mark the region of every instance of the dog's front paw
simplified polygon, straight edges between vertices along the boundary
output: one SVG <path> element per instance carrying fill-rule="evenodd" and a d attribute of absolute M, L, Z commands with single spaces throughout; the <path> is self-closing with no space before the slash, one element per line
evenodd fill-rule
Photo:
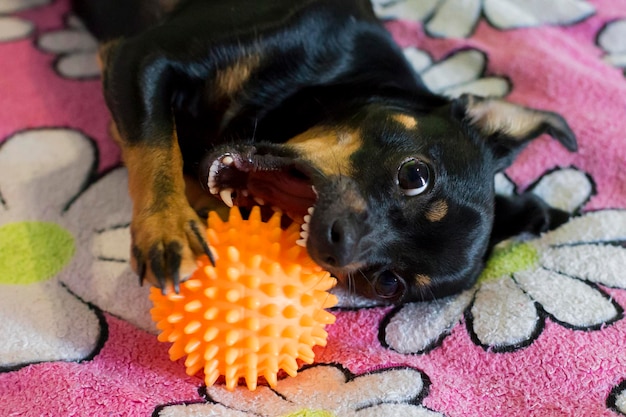
<path fill-rule="evenodd" d="M 131 256 L 131 265 L 140 278 L 140 283 L 146 281 L 160 288 L 164 294 L 171 291 L 178 292 L 180 283 L 190 276 L 197 267 L 196 257 L 205 254 L 213 262 L 213 258 L 205 238 L 206 226 L 189 206 L 181 204 L 181 207 L 171 208 L 146 215 L 135 215 L 131 224 L 132 245 Z"/>

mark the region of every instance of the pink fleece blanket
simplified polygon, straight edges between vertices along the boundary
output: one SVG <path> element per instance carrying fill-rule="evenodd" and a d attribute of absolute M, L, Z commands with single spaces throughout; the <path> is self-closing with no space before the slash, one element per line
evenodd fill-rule
<path fill-rule="evenodd" d="M 316 363 L 271 389 L 226 391 L 222 386 L 204 387 L 202 376 L 186 376 L 182 363 L 168 360 L 167 345 L 159 342 L 149 315 L 148 288 L 141 288 L 128 266 L 130 203 L 126 193 L 126 172 L 119 164 L 119 152 L 106 131 L 110 120 L 101 95 L 94 55 L 96 45 L 70 13 L 67 0 L 3 0 L 0 11 L 0 416 L 281 416 L 608 416 L 626 415 L 626 167 L 626 1 L 607 0 L 376 0 L 376 9 L 430 88 L 453 97 L 464 92 L 505 97 L 510 101 L 562 113 L 578 136 L 581 151 L 571 155 L 545 136 L 532 144 L 506 174 L 496 178 L 499 190 L 507 194 L 531 189 L 551 204 L 572 213 L 572 219 L 557 230 L 533 239 L 512 239 L 497 250 L 475 288 L 448 299 L 389 308 L 345 298 L 329 331 L 328 346 L 316 349 Z"/>

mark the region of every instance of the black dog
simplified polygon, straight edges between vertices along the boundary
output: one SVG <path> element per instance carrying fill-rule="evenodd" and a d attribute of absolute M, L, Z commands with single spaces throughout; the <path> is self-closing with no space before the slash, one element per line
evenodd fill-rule
<path fill-rule="evenodd" d="M 140 276 L 168 291 L 193 271 L 197 255 L 210 252 L 203 237 L 204 225 L 184 193 L 197 195 L 190 182 L 184 183 L 183 172 L 192 174 L 209 195 L 219 197 L 228 205 L 248 206 L 257 203 L 273 207 L 304 223 L 302 240 L 314 260 L 337 276 L 343 285 L 363 295 L 396 303 L 444 296 L 464 289 L 476 282 L 491 244 L 522 231 L 539 233 L 564 221 L 563 215 L 533 196 L 499 197 L 494 194 L 494 174 L 506 168 L 529 141 L 546 132 L 572 151 L 577 149 L 575 137 L 560 115 L 468 95 L 452 101 L 429 92 L 374 14 L 368 0 L 76 0 L 75 9 L 102 43 L 101 55 L 105 96 L 115 122 L 129 174 L 129 185 L 134 207 L 131 229 L 133 266 Z"/>

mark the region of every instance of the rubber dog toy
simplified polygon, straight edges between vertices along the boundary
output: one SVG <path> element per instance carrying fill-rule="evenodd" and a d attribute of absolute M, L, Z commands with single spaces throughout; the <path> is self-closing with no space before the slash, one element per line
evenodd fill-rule
<path fill-rule="evenodd" d="M 186 373 L 191 376 L 203 370 L 207 387 L 212 385 L 223 375 L 227 389 L 233 390 L 243 377 L 249 390 L 256 390 L 258 377 L 263 377 L 271 387 L 275 386 L 281 369 L 291 376 L 295 376 L 301 363 L 312 364 L 314 357 L 313 346 L 326 346 L 327 333 L 324 329 L 325 325 L 334 323 L 336 317 L 324 309 L 337 305 L 338 299 L 327 291 L 336 284 L 336 280 L 314 263 L 303 248 L 294 244 L 299 237 L 300 226 L 294 223 L 284 231 L 280 226 L 280 214 L 275 213 L 268 222 L 261 221 L 260 207 L 254 207 L 247 221 L 243 219 L 238 209 L 231 209 L 229 221 L 223 222 L 215 212 L 209 215 L 208 241 L 217 262 L 213 267 L 206 255 L 198 259 L 198 268 L 189 280 L 181 284 L 180 292 L 164 295 L 156 288 L 151 289 L 150 297 L 154 306 L 150 312 L 160 332 L 157 340 L 173 343 L 168 351 L 172 361 L 185 357 Z"/>

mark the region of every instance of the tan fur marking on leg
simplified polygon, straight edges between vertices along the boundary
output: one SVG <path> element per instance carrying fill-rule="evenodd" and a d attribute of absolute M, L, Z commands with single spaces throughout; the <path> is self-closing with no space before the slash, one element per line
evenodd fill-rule
<path fill-rule="evenodd" d="M 392 119 L 397 122 L 404 126 L 406 129 L 411 130 L 416 128 L 418 123 L 416 119 L 409 115 L 400 113 L 392 116 Z"/>
<path fill-rule="evenodd" d="M 351 176 L 353 169 L 351 163 L 350 158 L 357 150 L 361 148 L 363 141 L 358 131 L 339 131 L 331 128 L 319 127 L 315 127 L 289 140 L 287 144 L 327 176 Z"/>
<path fill-rule="evenodd" d="M 446 201 L 442 200 L 437 200 L 431 204 L 425 216 L 431 222 L 438 222 L 442 220 L 446 216 L 448 212 L 448 205 Z"/>

